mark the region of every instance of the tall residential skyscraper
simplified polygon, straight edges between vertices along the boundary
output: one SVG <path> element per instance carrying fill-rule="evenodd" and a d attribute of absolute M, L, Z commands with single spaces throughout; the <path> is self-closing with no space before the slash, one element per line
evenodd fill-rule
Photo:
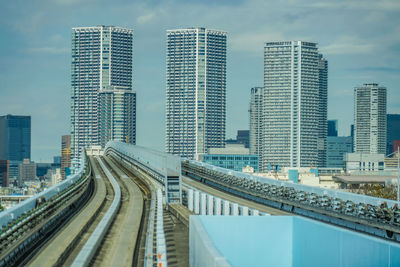
<path fill-rule="evenodd" d="M 326 81 L 322 81 L 320 86 L 320 77 L 326 80 L 327 65 L 320 64 L 321 60 L 316 43 L 297 41 L 284 41 L 280 42 L 269 42 L 265 44 L 264 53 L 264 84 L 263 111 L 262 169 L 265 170 L 269 164 L 273 166 L 278 165 L 282 167 L 307 167 L 320 165 L 318 141 L 321 137 L 320 121 L 327 117 L 321 114 L 327 110 L 320 101 L 326 97 L 326 92 L 320 92 L 320 88 L 326 89 Z"/>
<path fill-rule="evenodd" d="M 223 147 L 225 140 L 226 106 L 226 32 L 201 28 L 167 30 L 167 75 L 166 98 L 166 152 L 189 158 L 193 158 L 200 154 L 207 153 L 210 147 Z"/>
<path fill-rule="evenodd" d="M 0 116 L 0 160 L 9 160 L 9 171 L 8 175 L 10 180 L 14 180 L 18 179 L 18 165 L 26 158 L 31 158 L 31 116 L 24 116 L 6 115 L 4 116 Z"/>
<path fill-rule="evenodd" d="M 379 86 L 377 83 L 368 83 L 363 86 L 354 88 L 354 153 L 360 153 L 373 154 L 380 153 L 384 154 L 386 151 L 386 105 L 387 101 L 386 96 L 386 87 Z"/>
<path fill-rule="evenodd" d="M 61 141 L 61 175 L 64 180 L 69 174 L 69 169 L 71 166 L 71 135 L 63 135 Z"/>
<path fill-rule="evenodd" d="M 136 92 L 123 87 L 111 86 L 101 90 L 99 94 L 98 111 L 99 135 L 99 144 L 104 147 L 109 140 L 115 140 L 133 144 L 136 144 Z"/>
<path fill-rule="evenodd" d="M 318 109 L 316 115 L 314 115 L 318 117 L 318 137 L 317 144 L 318 154 L 318 158 L 317 167 L 326 167 L 326 162 L 327 140 L 327 112 L 328 104 L 327 100 L 328 92 L 328 61 L 324 58 L 322 54 L 319 54 L 318 57 L 319 58 L 318 65 L 318 80 L 319 84 L 318 97 L 317 101 L 318 103 Z"/>
<path fill-rule="evenodd" d="M 73 28 L 72 39 L 72 62 L 71 85 L 72 89 L 71 104 L 71 136 L 73 164 L 77 166 L 77 161 L 80 157 L 83 148 L 93 145 L 99 145 L 98 110 L 98 93 L 103 87 L 110 86 L 122 86 L 128 88 L 132 88 L 133 41 L 133 30 L 111 26 L 98 26 L 94 27 L 85 27 Z"/>
<path fill-rule="evenodd" d="M 261 162 L 262 142 L 262 133 L 263 111 L 263 101 L 264 87 L 252 87 L 251 90 L 251 94 L 249 111 L 250 131 L 250 154 L 256 154 L 259 158 L 259 162 Z"/>

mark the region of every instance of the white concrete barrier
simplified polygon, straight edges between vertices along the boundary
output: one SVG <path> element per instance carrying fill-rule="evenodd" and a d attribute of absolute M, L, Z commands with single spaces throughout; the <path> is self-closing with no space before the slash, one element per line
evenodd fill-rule
<path fill-rule="evenodd" d="M 226 200 L 224 200 L 223 203 L 223 215 L 227 216 L 230 215 L 230 202 Z"/>
<path fill-rule="evenodd" d="M 188 204 L 187 202 L 188 208 L 191 211 L 193 211 L 193 191 L 192 189 L 188 189 L 187 194 L 187 198 Z"/>
<path fill-rule="evenodd" d="M 207 194 L 203 193 L 201 193 L 201 197 L 200 206 L 201 210 L 200 208 L 200 214 L 202 215 L 206 215 L 207 213 L 206 214 L 207 208 Z"/>
<path fill-rule="evenodd" d="M 211 195 L 207 195 L 207 215 L 214 215 L 214 197 Z"/>
<path fill-rule="evenodd" d="M 199 191 L 195 191 L 194 194 L 194 212 L 195 214 L 199 214 L 200 206 L 200 202 L 199 198 L 200 194 Z"/>
<path fill-rule="evenodd" d="M 221 210 L 221 199 L 219 198 L 215 198 L 215 215 L 222 215 Z"/>
<path fill-rule="evenodd" d="M 232 206 L 232 215 L 234 216 L 238 216 L 239 214 L 239 205 L 237 203 L 233 203 Z"/>

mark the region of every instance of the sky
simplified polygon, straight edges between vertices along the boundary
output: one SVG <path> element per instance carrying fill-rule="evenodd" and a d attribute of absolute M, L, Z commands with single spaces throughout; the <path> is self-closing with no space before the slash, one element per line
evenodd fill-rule
<path fill-rule="evenodd" d="M 104 25 L 112 25 L 134 29 L 134 88 L 137 93 L 137 144 L 164 151 L 165 129 L 166 29 L 202 27 L 227 31 L 227 138 L 236 138 L 236 131 L 249 128 L 248 111 L 251 87 L 263 86 L 263 44 L 268 41 L 297 40 L 316 42 L 320 51 L 328 61 L 328 119 L 339 119 L 339 135 L 349 135 L 350 125 L 353 121 L 353 88 L 368 82 L 375 82 L 387 87 L 388 113 L 400 113 L 400 0 L 346 0 L 342 1 L 270 0 L 209 0 L 199 1 L 189 0 L 139 1 L 115 0 L 111 1 L 79 0 L 14 0 L 0 2 L 0 115 L 30 115 L 32 119 L 32 160 L 39 162 L 50 162 L 53 156 L 61 153 L 61 136 L 70 133 L 70 111 L 71 35 L 73 27 Z"/>

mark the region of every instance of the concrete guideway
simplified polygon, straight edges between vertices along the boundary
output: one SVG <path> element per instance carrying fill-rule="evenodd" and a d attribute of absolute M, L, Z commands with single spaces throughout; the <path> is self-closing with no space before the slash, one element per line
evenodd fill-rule
<path fill-rule="evenodd" d="M 93 262 L 95 265 L 98 264 L 105 266 L 132 266 L 133 262 L 134 251 L 137 244 L 139 232 L 142 216 L 144 203 L 143 194 L 142 192 L 132 179 L 131 179 L 107 157 L 103 157 L 104 160 L 112 173 L 117 179 L 123 189 L 123 197 L 121 206 L 118 214 L 105 240 L 103 245 L 98 252 L 96 257 Z"/>
<path fill-rule="evenodd" d="M 252 209 L 260 210 L 258 211 L 266 213 L 273 215 L 294 215 L 290 213 L 264 205 L 248 200 L 223 192 L 217 189 L 211 187 L 185 176 L 182 176 L 182 180 L 185 188 L 185 184 L 204 192 L 209 194 L 220 198 L 224 200 L 227 200 L 233 203 L 237 203 L 242 206 L 246 206 Z"/>
<path fill-rule="evenodd" d="M 30 266 L 36 266 L 40 267 L 45 266 L 53 266 L 62 264 L 71 264 L 80 249 L 86 241 L 91 232 L 93 232 L 94 228 L 98 224 L 99 220 L 95 220 L 101 213 L 103 209 L 107 209 L 112 202 L 106 199 L 107 194 L 113 194 L 110 185 L 106 184 L 104 174 L 102 174 L 93 157 L 89 157 L 90 163 L 92 167 L 92 176 L 94 177 L 95 189 L 95 193 L 90 200 L 84 207 L 81 212 L 77 213 L 71 221 L 51 240 L 43 248 L 29 263 Z"/>

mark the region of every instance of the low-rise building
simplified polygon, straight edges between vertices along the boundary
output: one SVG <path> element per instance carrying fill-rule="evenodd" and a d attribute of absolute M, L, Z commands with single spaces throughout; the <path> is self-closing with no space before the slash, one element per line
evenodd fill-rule
<path fill-rule="evenodd" d="M 373 172 L 384 171 L 384 166 L 385 158 L 384 154 L 377 154 L 355 153 L 346 153 L 345 156 L 345 169 L 347 173 L 364 173 Z"/>
<path fill-rule="evenodd" d="M 225 148 L 210 148 L 209 154 L 203 154 L 199 156 L 200 161 L 216 166 L 234 170 L 237 171 L 241 171 L 248 166 L 254 169 L 254 172 L 258 172 L 258 155 L 249 155 L 249 149 L 245 148 L 244 144 L 227 144 Z"/>
<path fill-rule="evenodd" d="M 18 182 L 19 186 L 22 186 L 25 181 L 29 181 L 37 179 L 36 178 L 36 164 L 32 162 L 28 159 L 24 159 L 24 161 L 20 164 L 19 165 L 19 180 Z"/>

